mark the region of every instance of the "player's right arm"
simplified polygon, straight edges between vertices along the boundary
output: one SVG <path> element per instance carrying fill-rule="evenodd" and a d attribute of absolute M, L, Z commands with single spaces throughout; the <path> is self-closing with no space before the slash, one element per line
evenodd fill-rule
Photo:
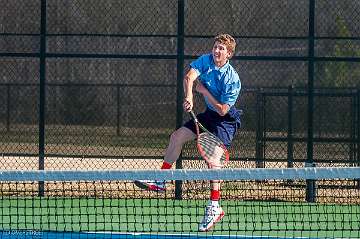
<path fill-rule="evenodd" d="M 184 94 L 184 98 L 183 107 L 186 112 L 188 112 L 192 110 L 193 106 L 193 88 L 194 82 L 197 78 L 198 77 L 198 73 L 195 69 L 191 68 L 187 73 L 184 78 L 183 82 Z"/>

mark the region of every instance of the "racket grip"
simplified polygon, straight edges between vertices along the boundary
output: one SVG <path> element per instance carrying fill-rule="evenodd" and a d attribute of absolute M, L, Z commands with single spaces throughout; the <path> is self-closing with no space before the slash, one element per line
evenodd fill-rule
<path fill-rule="evenodd" d="M 192 119 L 196 122 L 198 122 L 197 118 L 194 112 L 191 110 L 189 113 Z"/>

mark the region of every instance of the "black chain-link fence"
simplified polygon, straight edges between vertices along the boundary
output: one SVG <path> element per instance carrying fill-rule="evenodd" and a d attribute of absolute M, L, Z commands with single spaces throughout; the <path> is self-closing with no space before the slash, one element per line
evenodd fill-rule
<path fill-rule="evenodd" d="M 2 169 L 80 169 L 159 168 L 170 135 L 188 116 L 182 112 L 182 78 L 192 60 L 211 49 L 214 35 L 224 32 L 232 34 L 238 43 L 235 55 L 231 62 L 239 73 L 243 88 L 236 107 L 243 109 L 242 126 L 231 148 L 231 167 L 303 167 L 305 162 L 325 166 L 359 165 L 360 161 L 359 111 L 360 91 L 360 2 L 353 0 L 226 0 L 222 1 L 174 0 L 85 0 L 40 0 L 34 1 L 0 0 L 0 141 Z M 192 168 L 204 167 L 193 144 L 188 142 L 176 167 Z M 204 106 L 202 100 L 196 97 L 196 108 L 199 112 Z"/>

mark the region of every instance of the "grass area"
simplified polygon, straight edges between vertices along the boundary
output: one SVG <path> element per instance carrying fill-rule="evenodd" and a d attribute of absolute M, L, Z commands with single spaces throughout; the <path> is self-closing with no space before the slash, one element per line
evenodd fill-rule
<path fill-rule="evenodd" d="M 44 231 L 48 230 L 63 231 L 101 231 L 178 233 L 182 232 L 197 233 L 197 226 L 204 212 L 205 200 L 136 199 L 60 198 L 10 198 L 0 199 L 0 225 L 2 230 L 15 230 L 24 229 Z M 222 200 L 222 206 L 226 213 L 226 217 L 209 233 L 232 235 L 248 235 L 284 237 L 332 237 L 360 238 L 360 205 L 321 204 L 299 203 L 254 201 Z"/>

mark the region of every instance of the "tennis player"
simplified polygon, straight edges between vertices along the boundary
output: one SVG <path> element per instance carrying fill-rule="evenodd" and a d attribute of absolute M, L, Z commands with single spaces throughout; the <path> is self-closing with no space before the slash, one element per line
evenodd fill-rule
<path fill-rule="evenodd" d="M 230 65 L 229 60 L 233 55 L 235 51 L 236 43 L 234 38 L 227 34 L 220 34 L 214 38 L 214 42 L 211 54 L 206 54 L 201 56 L 190 64 L 190 69 L 185 76 L 183 81 L 184 91 L 184 96 L 183 107 L 186 112 L 190 112 L 193 108 L 194 104 L 193 97 L 193 86 L 195 86 L 195 90 L 203 96 L 207 107 L 205 111 L 197 115 L 199 122 L 212 133 L 221 139 L 227 148 L 229 147 L 237 130 L 240 126 L 240 112 L 234 106 L 240 93 L 241 83 L 238 75 L 235 69 Z M 170 141 L 165 153 L 162 169 L 170 169 L 179 156 L 183 146 L 187 141 L 194 140 L 196 136 L 196 130 L 193 120 L 189 120 L 180 128 L 175 131 L 171 134 Z M 199 225 L 199 231 L 207 231 L 213 227 L 215 223 L 221 220 L 225 214 L 219 203 L 220 197 L 220 181 L 211 181 L 210 201 L 205 210 L 205 214 Z M 149 181 L 135 181 L 136 185 L 144 189 L 155 191 L 166 191 L 165 182 Z M 215 167 L 208 164 L 211 169 Z"/>

